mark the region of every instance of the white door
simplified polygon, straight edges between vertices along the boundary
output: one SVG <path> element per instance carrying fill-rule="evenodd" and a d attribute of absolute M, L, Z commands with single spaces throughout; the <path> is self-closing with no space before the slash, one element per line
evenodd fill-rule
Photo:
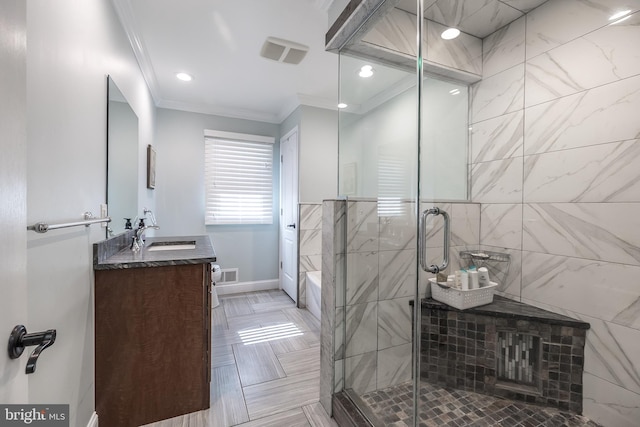
<path fill-rule="evenodd" d="M 2 232 L 0 240 L 0 347 L 3 351 L 0 355 L 0 404 L 28 404 L 27 377 L 25 373 L 25 367 L 28 354 L 24 354 L 19 359 L 13 360 L 8 357 L 7 344 L 11 330 L 20 323 L 27 326 L 26 235 L 26 47 L 24 37 L 26 33 L 26 6 L 23 0 L 2 0 L 0 4 L 0 94 L 0 179 L 0 221 Z"/>
<path fill-rule="evenodd" d="M 298 243 L 298 133 L 297 126 L 280 140 L 281 165 L 281 187 L 280 198 L 281 202 L 280 233 L 280 286 L 297 304 L 298 298 L 298 267 L 297 263 Z"/>

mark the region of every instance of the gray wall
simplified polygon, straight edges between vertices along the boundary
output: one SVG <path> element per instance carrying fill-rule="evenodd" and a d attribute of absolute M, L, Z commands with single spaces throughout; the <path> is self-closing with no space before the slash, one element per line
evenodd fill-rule
<path fill-rule="evenodd" d="M 283 136 L 285 135 L 296 126 L 300 126 L 301 122 L 302 106 L 298 106 L 280 125 L 280 135 Z"/>
<path fill-rule="evenodd" d="M 288 116 L 280 126 L 280 135 L 285 135 L 296 126 L 298 126 L 299 187 L 299 203 L 320 203 L 325 199 L 335 198 L 337 194 L 338 122 L 338 111 L 302 105 Z"/>
<path fill-rule="evenodd" d="M 299 167 L 299 183 L 300 203 L 320 203 L 325 199 L 335 198 L 337 194 L 337 167 L 338 145 L 338 115 L 337 111 L 302 105 L 301 110 Z"/>
<path fill-rule="evenodd" d="M 155 143 L 157 150 L 156 179 L 156 217 L 161 230 L 156 231 L 157 236 L 209 234 L 218 258 L 218 264 L 223 268 L 239 268 L 239 281 L 246 282 L 278 279 L 279 195 L 279 126 L 274 124 L 158 108 L 157 137 Z M 269 136 L 276 138 L 274 149 L 274 222 L 270 225 L 204 225 L 204 129 Z"/>
<path fill-rule="evenodd" d="M 100 212 L 100 205 L 106 199 L 106 75 L 111 74 L 124 95 L 130 102 L 139 119 L 139 170 L 142 175 L 146 169 L 144 152 L 146 145 L 152 143 L 155 124 L 155 108 L 127 38 L 110 2 L 106 0 L 81 1 L 61 0 L 53 2 L 33 0 L 27 2 L 27 223 L 80 220 L 84 211 Z M 37 373 L 28 377 L 28 400 L 33 402 L 70 404 L 72 426 L 86 426 L 94 410 L 94 356 L 92 243 L 105 239 L 105 229 L 95 225 L 53 231 L 40 235 L 30 231 L 27 235 L 28 318 L 24 320 L 29 332 L 56 328 L 58 335 L 55 345 L 45 351 L 38 362 Z M 143 175 L 130 185 L 139 185 L 139 202 L 153 209 L 153 193 L 145 188 Z"/>
<path fill-rule="evenodd" d="M 219 265 L 223 268 L 239 268 L 239 282 L 246 282 L 279 279 L 279 251 L 279 138 L 298 125 L 299 133 L 299 192 L 300 202 L 308 201 L 320 203 L 324 198 L 335 197 L 337 183 L 337 112 L 309 106 L 299 106 L 281 125 L 166 109 L 158 109 L 157 137 L 155 143 L 157 149 L 156 216 L 161 229 L 155 235 L 183 235 L 209 233 L 216 250 Z M 274 223 L 270 225 L 230 225 L 204 226 L 204 178 L 203 161 L 205 129 L 270 136 L 276 139 L 274 147 Z"/>

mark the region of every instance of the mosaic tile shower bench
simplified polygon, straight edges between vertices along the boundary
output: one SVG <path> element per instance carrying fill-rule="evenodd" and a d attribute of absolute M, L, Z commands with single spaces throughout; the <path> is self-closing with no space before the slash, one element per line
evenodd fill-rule
<path fill-rule="evenodd" d="M 495 295 L 493 304 L 461 311 L 431 299 L 422 300 L 421 339 L 421 379 L 434 384 L 495 396 L 582 413 L 582 382 L 585 336 L 590 324 Z"/>

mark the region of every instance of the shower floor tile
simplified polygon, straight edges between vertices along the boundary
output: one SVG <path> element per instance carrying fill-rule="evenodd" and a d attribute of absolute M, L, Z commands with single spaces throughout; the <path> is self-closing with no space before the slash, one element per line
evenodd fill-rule
<path fill-rule="evenodd" d="M 549 408 L 541 407 L 466 391 L 459 391 L 423 383 L 420 390 L 421 404 L 419 405 L 422 409 L 419 415 L 421 427 L 443 426 L 470 427 L 498 426 L 509 427 L 519 426 L 526 427 L 565 427 L 600 427 L 600 425 L 582 416 Z M 360 399 L 365 406 L 364 411 L 375 427 L 407 427 L 412 425 L 412 386 L 410 382 L 400 385 L 362 395 Z"/>

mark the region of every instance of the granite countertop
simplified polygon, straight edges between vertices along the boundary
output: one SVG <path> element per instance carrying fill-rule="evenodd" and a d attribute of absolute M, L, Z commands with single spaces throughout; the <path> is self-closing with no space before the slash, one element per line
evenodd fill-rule
<path fill-rule="evenodd" d="M 529 320 L 556 325 L 565 326 L 581 329 L 590 329 L 590 324 L 570 317 L 558 314 L 530 305 L 509 299 L 498 295 L 494 295 L 494 299 L 492 303 L 485 305 L 462 310 L 465 313 L 484 315 L 494 317 L 511 318 L 521 320 Z M 461 311 L 431 298 L 423 298 L 421 307 L 426 308 L 454 311 Z"/>
<path fill-rule="evenodd" d="M 119 246 L 116 252 L 105 250 L 98 244 L 94 245 L 94 270 L 122 269 L 166 266 L 196 264 L 202 264 L 216 261 L 216 255 L 208 235 L 195 236 L 150 237 L 145 239 L 145 245 L 140 251 L 134 252 L 129 249 L 129 244 L 123 244 L 119 242 Z M 149 251 L 154 242 L 169 242 L 184 243 L 195 241 L 195 249 Z M 109 241 L 105 241 L 105 247 L 109 246 Z M 120 237 L 124 242 L 129 241 L 125 238 Z"/>

